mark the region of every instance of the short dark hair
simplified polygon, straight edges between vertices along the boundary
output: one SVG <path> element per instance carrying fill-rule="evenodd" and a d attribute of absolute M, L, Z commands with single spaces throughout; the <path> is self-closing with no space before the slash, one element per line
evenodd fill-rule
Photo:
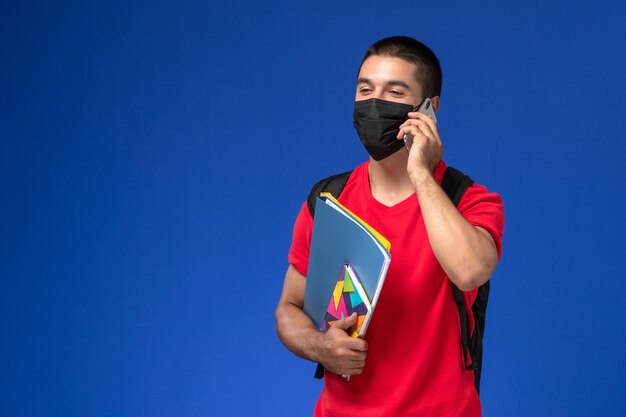
<path fill-rule="evenodd" d="M 422 43 L 412 38 L 404 36 L 395 36 L 382 39 L 371 45 L 367 50 L 359 68 L 359 73 L 364 61 L 372 55 L 395 57 L 403 59 L 417 66 L 416 77 L 418 83 L 422 86 L 425 97 L 441 96 L 442 83 L 442 70 L 438 59 L 432 50 Z"/>

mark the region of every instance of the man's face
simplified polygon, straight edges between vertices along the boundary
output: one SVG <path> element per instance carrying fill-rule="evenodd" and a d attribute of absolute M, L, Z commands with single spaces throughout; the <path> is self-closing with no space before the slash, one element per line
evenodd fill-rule
<path fill-rule="evenodd" d="M 355 101 L 359 101 L 374 98 L 416 106 L 423 101 L 423 91 L 421 86 L 415 78 L 415 73 L 417 69 L 416 65 L 397 57 L 381 56 L 374 55 L 367 58 L 363 63 L 360 70 L 357 82 Z"/>

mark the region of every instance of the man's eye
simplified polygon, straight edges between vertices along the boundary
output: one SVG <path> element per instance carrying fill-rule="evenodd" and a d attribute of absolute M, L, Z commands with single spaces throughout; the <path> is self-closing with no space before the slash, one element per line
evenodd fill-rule
<path fill-rule="evenodd" d="M 395 90 L 391 90 L 390 93 L 391 94 L 395 96 L 402 96 L 404 93 L 401 91 Z"/>
<path fill-rule="evenodd" d="M 363 87 L 359 89 L 359 91 L 361 94 L 365 94 L 370 92 L 372 90 L 369 88 Z"/>

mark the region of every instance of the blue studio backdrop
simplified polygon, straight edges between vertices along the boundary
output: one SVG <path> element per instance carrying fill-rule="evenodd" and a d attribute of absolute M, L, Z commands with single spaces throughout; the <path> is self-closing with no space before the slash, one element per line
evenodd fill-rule
<path fill-rule="evenodd" d="M 310 416 L 322 383 L 312 378 L 314 365 L 291 355 L 276 338 L 273 313 L 281 291 L 294 219 L 311 185 L 319 178 L 350 169 L 367 158 L 352 126 L 351 117 L 357 68 L 368 44 L 397 33 L 416 37 L 435 49 L 442 63 L 445 78 L 438 124 L 445 147 L 444 159 L 503 196 L 506 214 L 503 258 L 492 280 L 481 394 L 485 416 L 622 416 L 626 414 L 626 321 L 622 254 L 626 246 L 624 163 L 626 155 L 626 47 L 626 2 L 544 1 L 517 2 L 219 2 L 215 1 L 153 2 L 3 2 L 0 8 L 0 171 L 2 180 L 0 278 L 0 416 Z"/>

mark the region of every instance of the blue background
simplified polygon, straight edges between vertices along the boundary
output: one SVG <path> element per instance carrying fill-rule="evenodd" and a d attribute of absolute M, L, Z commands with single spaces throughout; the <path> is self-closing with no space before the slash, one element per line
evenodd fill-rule
<path fill-rule="evenodd" d="M 3 2 L 0 8 L 1 259 L 0 270 L 0 416 L 185 416 L 310 415 L 322 383 L 312 378 L 314 365 L 290 355 L 275 336 L 273 312 L 281 290 L 294 218 L 311 185 L 319 178 L 349 169 L 367 158 L 350 122 L 356 71 L 367 45 L 383 37 L 402 33 L 423 40 L 438 53 L 444 69 L 442 104 L 438 116 L 447 161 L 503 196 L 506 212 L 504 256 L 493 278 L 487 327 L 482 397 L 485 416 L 622 416 L 626 414 L 626 319 L 622 254 L 625 248 L 624 193 L 626 60 L 626 2 L 544 1 L 515 2 L 192 2 Z"/>

